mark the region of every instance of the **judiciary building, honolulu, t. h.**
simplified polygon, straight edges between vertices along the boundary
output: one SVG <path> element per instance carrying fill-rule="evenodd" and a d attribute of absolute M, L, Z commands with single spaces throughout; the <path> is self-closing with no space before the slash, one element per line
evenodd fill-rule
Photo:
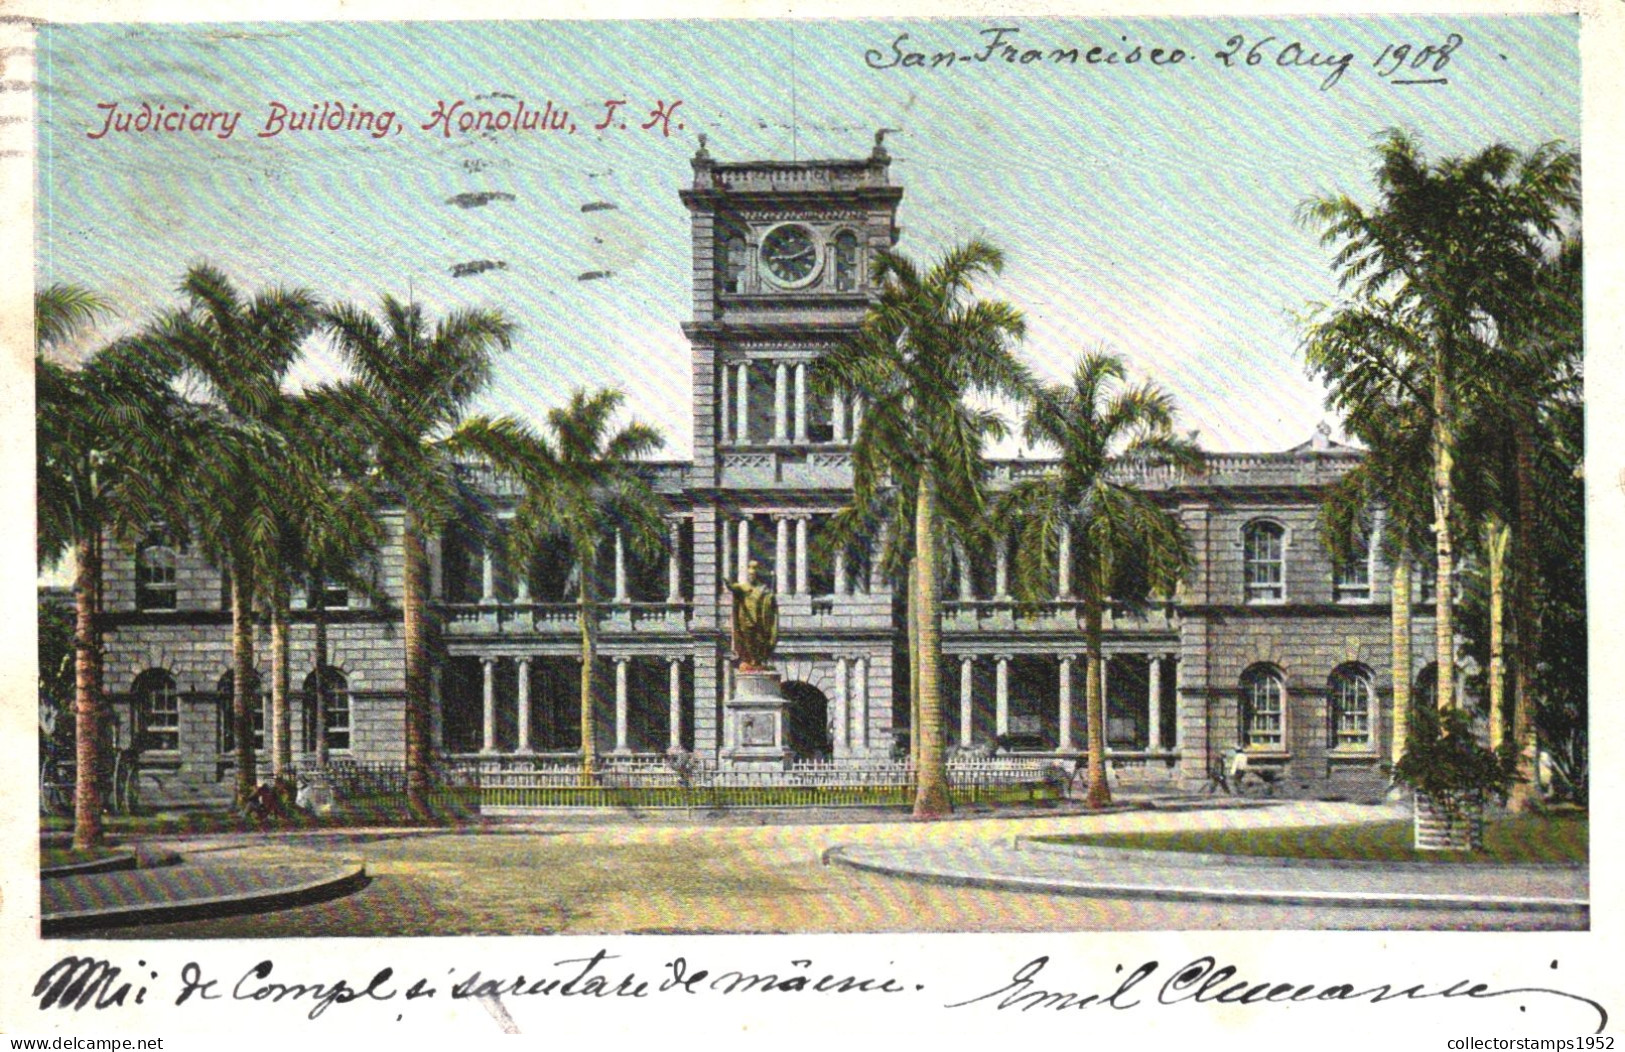
<path fill-rule="evenodd" d="M 856 545 L 827 561 L 810 557 L 820 532 L 851 495 L 851 439 L 863 420 L 862 400 L 814 398 L 808 374 L 817 357 L 855 331 L 872 296 L 869 261 L 897 243 L 900 198 L 884 148 L 857 160 L 720 163 L 701 148 L 680 199 L 691 215 L 694 316 L 683 327 L 693 349 L 693 461 L 648 464 L 656 488 L 669 501 L 669 555 L 650 564 L 615 537 L 604 539 L 604 579 L 614 589 L 600 608 L 597 744 L 602 755 L 659 754 L 677 746 L 715 757 L 725 749 L 724 704 L 732 693 L 727 582 L 754 560 L 768 571 L 779 598 L 781 635 L 774 660 L 788 701 L 788 745 L 795 754 L 846 761 L 891 756 L 909 716 L 902 604 L 871 546 Z M 1214 454 L 1199 478 L 1157 472 L 1134 480 L 1182 519 L 1198 558 L 1177 601 L 1108 614 L 1104 645 L 1109 760 L 1116 781 L 1197 789 L 1238 749 L 1284 793 L 1359 796 L 1380 790 L 1391 725 L 1388 564 L 1374 556 L 1335 567 L 1315 528 L 1321 492 L 1360 456 L 1321 433 L 1285 452 Z M 545 553 L 524 573 L 455 530 L 431 543 L 431 606 L 439 624 L 433 670 L 433 740 L 439 756 L 562 754 L 579 748 L 577 615 L 566 563 Z M 107 560 L 103 614 L 106 682 L 125 742 L 140 745 L 144 799 L 184 801 L 230 796 L 230 618 L 222 574 L 196 553 L 154 538 Z M 1084 746 L 1082 609 L 1063 563 L 1048 600 L 1019 606 L 1010 597 L 1012 550 L 951 553 L 943 606 L 944 701 L 951 744 L 1003 741 L 1014 751 L 1073 758 Z M 296 601 L 292 650 L 294 752 L 314 748 L 314 647 L 309 602 L 323 602 L 330 627 L 328 748 L 359 760 L 399 761 L 403 754 L 403 653 L 398 612 L 332 587 Z M 1414 666 L 1429 690 L 1430 575 L 1418 575 Z M 385 544 L 375 566 L 381 593 L 400 595 L 399 545 Z M 1029 458 L 993 464 L 994 487 L 1045 467 Z M 499 517 L 516 499 L 500 480 L 482 478 Z M 267 684 L 264 629 L 255 653 Z"/>

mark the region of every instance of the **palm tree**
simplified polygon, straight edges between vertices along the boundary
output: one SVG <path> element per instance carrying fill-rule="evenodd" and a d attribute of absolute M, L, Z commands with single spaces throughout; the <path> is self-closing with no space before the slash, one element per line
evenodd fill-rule
<path fill-rule="evenodd" d="M 1460 414 L 1468 391 L 1483 374 L 1498 333 L 1512 331 L 1515 311 L 1524 306 L 1543 245 L 1560 235 L 1563 217 L 1578 208 L 1578 158 L 1551 144 L 1525 156 L 1500 143 L 1469 156 L 1426 162 L 1411 135 L 1391 129 L 1379 143 L 1376 176 L 1379 204 L 1368 210 L 1344 194 L 1312 199 L 1303 206 L 1301 218 L 1320 228 L 1322 244 L 1339 246 L 1334 261 L 1341 288 L 1352 290 L 1355 298 L 1338 312 L 1384 315 L 1409 333 L 1409 340 L 1388 344 L 1388 351 L 1401 351 L 1426 371 L 1430 384 L 1432 486 L 1436 560 L 1436 638 L 1439 706 L 1454 707 L 1455 627 L 1452 600 L 1457 510 L 1453 490 Z"/>
<path fill-rule="evenodd" d="M 975 281 L 1003 270 L 1003 253 L 977 239 L 950 251 L 926 271 L 904 256 L 886 251 L 876 255 L 873 274 L 881 289 L 856 336 L 819 361 L 813 374 L 816 389 L 861 394 L 867 407 L 853 446 L 855 506 L 873 506 L 889 478 L 912 488 L 912 584 L 908 601 L 918 610 L 913 645 L 919 678 L 910 686 L 919 696 L 919 770 L 914 816 L 936 819 L 949 811 L 941 682 L 940 602 L 938 596 L 939 524 L 946 506 L 954 518 L 977 518 L 982 510 L 982 442 L 993 425 L 990 413 L 967 412 L 962 403 L 969 393 L 1022 397 L 1033 382 L 1010 348 L 1026 331 L 1020 312 L 1004 301 L 973 299 Z"/>
<path fill-rule="evenodd" d="M 517 509 L 508 542 L 515 566 L 528 567 L 541 549 L 561 542 L 575 563 L 581 655 L 579 712 L 583 785 L 590 783 L 596 764 L 593 711 L 598 622 L 597 558 L 607 537 L 650 559 L 664 548 L 664 503 L 637 469 L 637 461 L 663 447 L 664 440 L 657 430 L 634 420 L 612 433 L 612 422 L 625 398 L 617 389 L 590 393 L 578 388 L 565 406 L 551 409 L 546 416 L 550 435 L 530 435 L 523 449 L 515 448 L 507 459 L 519 463 L 524 494 Z"/>
<path fill-rule="evenodd" d="M 157 318 L 142 341 L 154 354 L 172 356 L 184 376 L 199 385 L 201 399 L 188 415 L 185 444 L 196 469 L 188 473 L 177 500 L 183 522 L 169 525 L 195 535 L 206 553 L 229 574 L 232 615 L 232 713 L 236 759 L 235 792 L 239 806 L 254 792 L 256 777 L 251 692 L 255 691 L 253 613 L 257 598 L 269 605 L 278 662 L 273 662 L 271 731 L 273 746 L 287 746 L 287 583 L 283 565 L 287 535 L 276 510 L 291 443 L 279 429 L 284 402 L 280 384 L 320 318 L 317 298 L 307 290 L 273 288 L 245 297 L 218 268 L 204 264 L 189 268 L 179 287 L 187 305 Z M 286 749 L 277 748 L 273 756 L 280 774 Z"/>
<path fill-rule="evenodd" d="M 168 447 L 162 431 L 170 409 L 164 364 L 123 341 L 107 345 L 73 368 L 55 359 L 52 351 L 109 310 L 104 300 L 76 286 L 54 285 L 35 294 L 35 323 L 37 540 L 40 565 L 56 565 L 71 555 L 74 560 L 75 741 L 76 769 L 74 847 L 84 851 L 103 840 L 101 771 L 103 767 L 101 732 L 108 717 L 104 702 L 99 624 L 103 541 L 107 533 L 128 538 L 146 527 L 148 520 L 140 496 L 127 484 L 158 469 L 158 453 Z"/>
<path fill-rule="evenodd" d="M 1415 553 L 1431 548 L 1431 409 L 1425 359 L 1414 353 L 1417 338 L 1379 301 L 1363 312 L 1343 311 L 1309 325 L 1303 345 L 1310 373 L 1328 381 L 1327 406 L 1343 415 L 1345 430 L 1365 444 L 1367 451 L 1362 461 L 1327 489 L 1320 514 L 1320 536 L 1336 562 L 1354 558 L 1373 532 L 1372 511 L 1379 506 L 1387 513 L 1381 541 L 1390 576 L 1392 719 L 1390 757 L 1395 764 L 1403 757 L 1410 731 L 1412 672 L 1412 618 L 1411 571 Z"/>
<path fill-rule="evenodd" d="M 430 739 L 428 576 L 427 539 L 443 530 L 458 510 L 459 460 L 494 450 L 524 430 L 513 420 L 466 416 L 469 404 L 490 380 L 492 353 L 510 348 L 516 327 L 498 311 L 474 309 L 457 310 L 431 326 L 419 305 L 383 295 L 378 318 L 347 304 L 325 311 L 324 322 L 353 372 L 353 379 L 323 389 L 316 395 L 335 419 L 349 419 L 351 439 L 362 444 L 376 466 L 379 482 L 392 488 L 402 507 L 401 548 L 403 563 L 402 617 L 405 654 L 405 759 L 407 802 L 414 814 L 428 815 Z"/>
<path fill-rule="evenodd" d="M 1088 764 L 1087 807 L 1104 808 L 1111 800 L 1106 778 L 1104 694 L 1101 673 L 1103 611 L 1109 602 L 1135 599 L 1126 589 L 1138 584 L 1146 593 L 1170 596 L 1194 565 L 1194 551 L 1178 518 L 1132 484 L 1151 470 L 1165 468 L 1193 474 L 1203 470 L 1204 458 L 1194 440 L 1175 434 L 1173 397 L 1150 382 L 1130 387 L 1121 358 L 1094 351 L 1080 358 L 1069 385 L 1047 385 L 1036 393 L 1024 417 L 1024 436 L 1029 442 L 1058 449 L 1059 461 L 1040 476 L 1017 480 L 999 502 L 998 514 L 1017 523 L 1016 595 L 1030 602 L 1054 595 L 1063 532 L 1069 533 L 1082 603 L 1087 654 L 1086 705 Z"/>

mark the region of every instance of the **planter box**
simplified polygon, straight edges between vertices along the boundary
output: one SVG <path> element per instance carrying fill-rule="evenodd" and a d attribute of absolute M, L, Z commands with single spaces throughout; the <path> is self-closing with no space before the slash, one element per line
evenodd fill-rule
<path fill-rule="evenodd" d="M 1457 850 L 1462 851 L 1482 849 L 1484 828 L 1484 801 L 1482 793 L 1454 793 L 1437 799 L 1417 790 L 1414 794 L 1413 828 L 1415 850 Z"/>

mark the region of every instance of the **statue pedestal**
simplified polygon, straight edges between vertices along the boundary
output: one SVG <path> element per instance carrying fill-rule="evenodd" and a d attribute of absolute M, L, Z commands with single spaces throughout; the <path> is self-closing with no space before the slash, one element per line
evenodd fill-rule
<path fill-rule="evenodd" d="M 738 671 L 735 677 L 735 695 L 725 703 L 724 747 L 720 758 L 735 769 L 782 770 L 790 756 L 787 744 L 787 699 L 781 694 L 779 673 L 768 671 Z"/>

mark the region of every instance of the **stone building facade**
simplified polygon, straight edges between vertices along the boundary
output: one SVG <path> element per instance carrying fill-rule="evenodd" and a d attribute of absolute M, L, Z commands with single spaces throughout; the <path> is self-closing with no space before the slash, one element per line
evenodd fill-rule
<path fill-rule="evenodd" d="M 647 465 L 670 510 L 667 552 L 643 561 L 618 537 L 605 537 L 595 740 L 609 758 L 687 749 L 714 756 L 726 752 L 722 703 L 732 694 L 727 581 L 759 562 L 778 591 L 782 634 L 776 660 L 789 702 L 789 744 L 796 754 L 849 762 L 890 756 L 907 731 L 909 707 L 902 601 L 878 565 L 879 538 L 817 559 L 819 535 L 851 495 L 851 438 L 863 421 L 862 398 L 815 398 L 808 378 L 812 362 L 855 331 L 871 298 L 870 260 L 898 242 L 901 188 L 890 181 L 890 159 L 879 145 L 867 159 L 834 161 L 718 163 L 701 147 L 680 198 L 692 218 L 693 318 L 683 326 L 693 350 L 694 459 Z M 1250 770 L 1292 795 L 1362 795 L 1380 791 L 1391 723 L 1389 568 L 1374 556 L 1336 568 L 1315 531 L 1321 491 L 1359 457 L 1322 434 L 1287 452 L 1215 455 L 1200 478 L 1157 473 L 1133 480 L 1181 517 L 1197 550 L 1197 571 L 1175 599 L 1146 609 L 1113 609 L 1106 620 L 1107 745 L 1118 781 L 1199 790 L 1242 749 Z M 451 531 L 431 545 L 431 602 L 440 627 L 433 671 L 433 739 L 440 755 L 519 758 L 578 750 L 579 643 L 571 566 L 546 552 L 521 573 L 506 564 L 502 547 Z M 140 743 L 149 799 L 219 799 L 231 785 L 229 601 L 218 570 L 159 536 L 107 560 L 103 622 L 107 680 L 125 741 Z M 1083 614 L 1064 559 L 1051 601 L 1018 606 L 1009 594 L 1014 553 L 1008 543 L 985 552 L 952 551 L 943 597 L 944 702 L 953 745 L 1001 742 L 1011 750 L 1072 758 L 1085 747 Z M 330 636 L 328 743 L 334 755 L 397 763 L 403 754 L 403 659 L 399 614 L 349 591 L 297 597 L 292 659 L 294 752 L 314 748 L 312 602 L 324 603 Z M 386 542 L 372 568 L 381 595 L 400 595 L 400 546 Z M 1414 666 L 1426 676 L 1431 617 L 1417 588 Z M 481 477 L 499 522 L 517 499 L 501 480 Z M 1040 460 L 995 463 L 994 487 L 1045 467 Z M 256 642 L 261 683 L 268 683 L 266 630 Z M 385 518 L 393 539 L 402 525 L 397 513 Z"/>

